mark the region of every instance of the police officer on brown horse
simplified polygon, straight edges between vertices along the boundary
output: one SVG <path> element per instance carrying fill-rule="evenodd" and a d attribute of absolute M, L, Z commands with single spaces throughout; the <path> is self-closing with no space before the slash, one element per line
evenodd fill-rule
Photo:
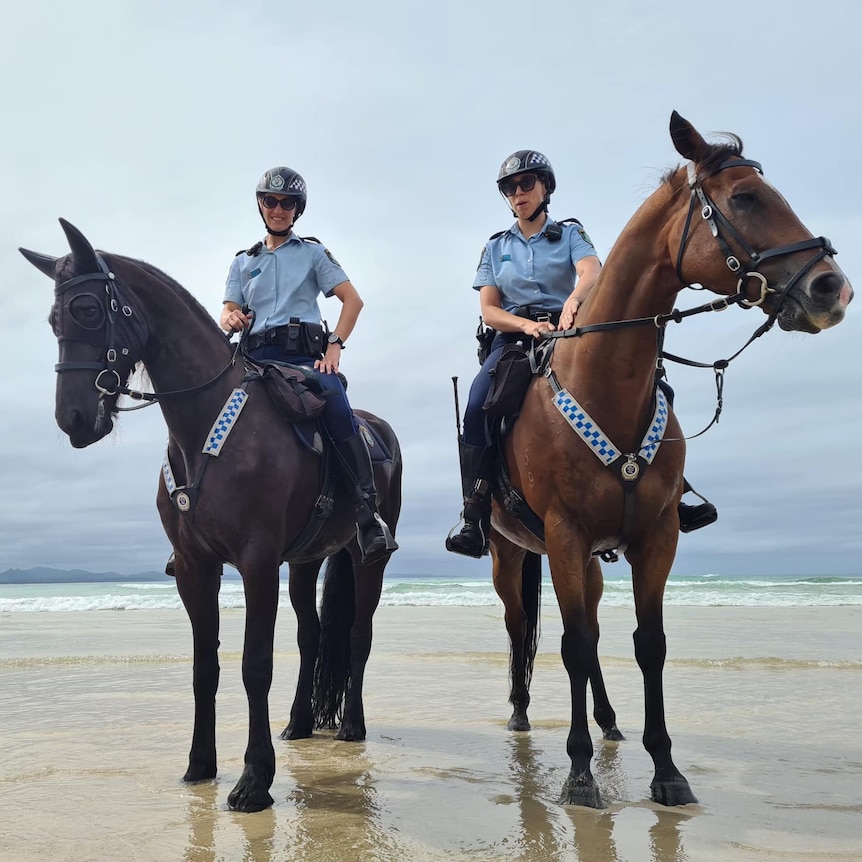
<path fill-rule="evenodd" d="M 497 332 L 480 370 L 471 387 L 464 418 L 464 432 L 459 444 L 464 504 L 461 529 L 448 535 L 445 546 L 449 551 L 477 558 L 487 553 L 491 507 L 491 483 L 494 460 L 482 408 L 491 386 L 491 374 L 506 345 L 519 342 L 525 345 L 545 332 L 574 327 L 578 310 L 598 278 L 602 266 L 583 224 L 576 219 L 553 220 L 548 213 L 549 200 L 557 185 L 551 162 L 536 150 L 518 150 L 501 164 L 496 186 L 517 220 L 510 228 L 493 235 L 484 247 L 472 288 L 479 292 L 483 323 Z M 680 504 L 681 529 L 689 531 L 716 520 L 715 506 L 706 501 L 698 505 Z M 662 380 L 663 387 L 672 397 L 672 392 Z"/>

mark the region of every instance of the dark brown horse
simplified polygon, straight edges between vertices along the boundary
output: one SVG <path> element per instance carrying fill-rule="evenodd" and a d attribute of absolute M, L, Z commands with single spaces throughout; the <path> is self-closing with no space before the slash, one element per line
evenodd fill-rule
<path fill-rule="evenodd" d="M 561 650 L 571 689 L 571 726 L 566 747 L 572 764 L 561 802 L 596 807 L 603 805 L 590 768 L 593 749 L 586 718 L 586 683 L 592 682 L 597 709 L 609 709 L 599 670 L 597 608 L 603 587 L 597 554 L 623 553 L 631 566 L 637 624 L 634 636 L 635 654 L 644 678 L 645 718 L 643 742 L 655 765 L 651 798 L 668 806 L 697 801 L 688 784 L 673 762 L 665 719 L 662 675 L 666 651 L 662 611 L 664 589 L 675 555 L 679 530 L 677 507 L 682 493 L 685 447 L 678 422 L 655 389 L 664 325 L 688 315 L 671 312 L 679 290 L 696 283 L 723 297 L 701 308 L 712 311 L 730 305 L 759 306 L 768 317 L 755 336 L 776 322 L 785 330 L 815 333 L 841 322 L 854 292 L 833 259 L 834 252 L 827 239 L 812 237 L 785 200 L 761 175 L 759 164 L 742 157 L 741 141 L 733 135 L 724 143 L 709 145 L 690 123 L 674 112 L 669 126 L 674 146 L 690 164 L 673 170 L 628 223 L 612 250 L 590 297 L 579 311 L 576 330 L 553 334 L 553 349 L 543 374 L 531 383 L 519 418 L 504 443 L 511 482 L 535 514 L 540 528 L 531 530 L 504 507 L 501 495 L 494 498 L 491 539 L 494 585 L 505 606 L 505 618 L 512 646 L 512 729 L 526 729 L 533 613 L 524 602 L 523 568 L 533 554 L 547 554 L 564 627 Z M 601 431 L 589 444 L 578 436 L 584 416 Z M 663 429 L 664 443 L 656 448 L 650 434 L 653 425 Z M 607 733 L 613 712 L 598 720 Z"/>
<path fill-rule="evenodd" d="M 242 672 L 249 703 L 249 734 L 243 773 L 227 799 L 233 809 L 252 812 L 270 806 L 275 765 L 268 706 L 281 561 L 289 561 L 289 595 L 297 617 L 300 670 L 290 718 L 282 739 L 309 737 L 314 726 L 335 726 L 340 715 L 339 740 L 363 740 L 366 734 L 362 697 L 363 677 L 372 641 L 372 617 L 379 600 L 387 557 L 364 566 L 356 540 L 353 511 L 344 494 L 321 492 L 321 460 L 280 417 L 260 383 L 242 383 L 246 371 L 235 350 L 203 307 L 176 282 L 148 264 L 114 254 L 96 253 L 78 229 L 60 219 L 72 253 L 59 259 L 21 249 L 28 260 L 56 281 L 51 323 L 60 343 L 55 418 L 76 449 L 95 443 L 111 431 L 118 398 L 137 362 L 145 366 L 169 430 L 169 446 L 156 500 L 163 526 L 175 550 L 175 582 L 191 622 L 194 645 L 194 731 L 185 782 L 196 782 L 216 777 L 215 700 L 219 676 L 219 592 L 222 563 L 231 562 L 243 577 L 246 617 Z M 369 414 L 359 413 L 371 440 L 389 456 L 375 461 L 375 477 L 382 517 L 394 531 L 401 505 L 401 459 L 398 441 L 387 423 Z M 316 583 L 322 564 L 328 557 L 321 613 L 316 610 Z"/>

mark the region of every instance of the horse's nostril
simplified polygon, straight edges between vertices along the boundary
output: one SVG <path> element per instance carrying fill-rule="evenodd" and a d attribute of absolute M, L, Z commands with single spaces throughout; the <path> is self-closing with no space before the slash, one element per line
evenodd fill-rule
<path fill-rule="evenodd" d="M 838 295 L 845 283 L 843 277 L 833 272 L 826 272 L 818 274 L 813 280 L 810 288 L 812 297 L 828 298 L 833 297 Z"/>

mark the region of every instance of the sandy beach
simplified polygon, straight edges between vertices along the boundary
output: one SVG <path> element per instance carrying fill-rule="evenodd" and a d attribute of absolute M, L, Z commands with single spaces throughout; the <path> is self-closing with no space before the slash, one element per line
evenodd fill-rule
<path fill-rule="evenodd" d="M 541 649 L 533 682 L 532 732 L 508 733 L 507 642 L 500 608 L 381 607 L 366 685 L 367 742 L 342 744 L 326 733 L 295 743 L 278 742 L 273 809 L 245 816 L 227 810 L 226 797 L 241 772 L 246 733 L 246 704 L 240 673 L 243 610 L 222 612 L 222 671 L 218 705 L 219 778 L 202 786 L 181 784 L 192 731 L 191 636 L 182 610 L 0 614 L 0 857 L 6 862 L 98 860 L 220 862 L 399 860 L 578 860 L 582 862 L 710 862 L 857 860 L 862 856 L 862 663 L 859 652 L 860 608 L 670 608 L 667 613 L 666 705 L 675 758 L 701 803 L 666 810 L 648 800 L 652 765 L 642 746 L 642 683 L 632 651 L 633 612 L 624 608 L 603 608 L 601 652 L 610 696 L 626 741 L 606 744 L 594 724 L 595 774 L 608 807 L 600 811 L 560 806 L 556 800 L 567 772 L 568 684 L 557 652 L 561 628 L 557 616 L 545 608 Z M 277 636 L 276 673 L 270 701 L 274 737 L 286 724 L 297 668 L 293 614 L 281 611 Z"/>

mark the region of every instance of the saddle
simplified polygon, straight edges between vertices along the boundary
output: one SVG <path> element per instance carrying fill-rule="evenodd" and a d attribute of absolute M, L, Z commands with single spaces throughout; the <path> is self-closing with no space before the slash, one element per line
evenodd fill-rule
<path fill-rule="evenodd" d="M 311 369 L 276 360 L 255 361 L 246 357 L 246 376 L 243 381 L 258 381 L 263 383 L 272 402 L 284 420 L 291 425 L 300 442 L 317 455 L 322 455 L 330 436 L 318 427 L 318 420 L 324 410 L 326 394 L 319 381 L 319 374 Z M 391 462 L 394 458 L 382 437 L 361 417 L 354 414 L 354 419 L 367 446 L 372 462 Z M 343 385 L 347 388 L 346 378 L 339 372 Z"/>
<path fill-rule="evenodd" d="M 302 367 L 276 361 L 257 362 L 246 358 L 247 372 L 244 381 L 262 381 L 272 402 L 284 420 L 290 423 L 301 423 L 317 419 L 322 413 L 326 404 L 323 390 L 318 381 L 316 373 Z"/>
<path fill-rule="evenodd" d="M 504 348 L 495 367 L 491 372 L 492 383 L 483 406 L 486 417 L 486 432 L 494 455 L 493 480 L 492 484 L 497 490 L 505 509 L 518 520 L 541 541 L 545 539 L 543 522 L 529 506 L 521 493 L 512 484 L 506 465 L 504 443 L 516 420 L 528 388 L 546 356 L 537 356 L 535 345 L 528 348 L 518 344 L 510 344 Z M 549 346 L 542 351 L 546 355 Z"/>

